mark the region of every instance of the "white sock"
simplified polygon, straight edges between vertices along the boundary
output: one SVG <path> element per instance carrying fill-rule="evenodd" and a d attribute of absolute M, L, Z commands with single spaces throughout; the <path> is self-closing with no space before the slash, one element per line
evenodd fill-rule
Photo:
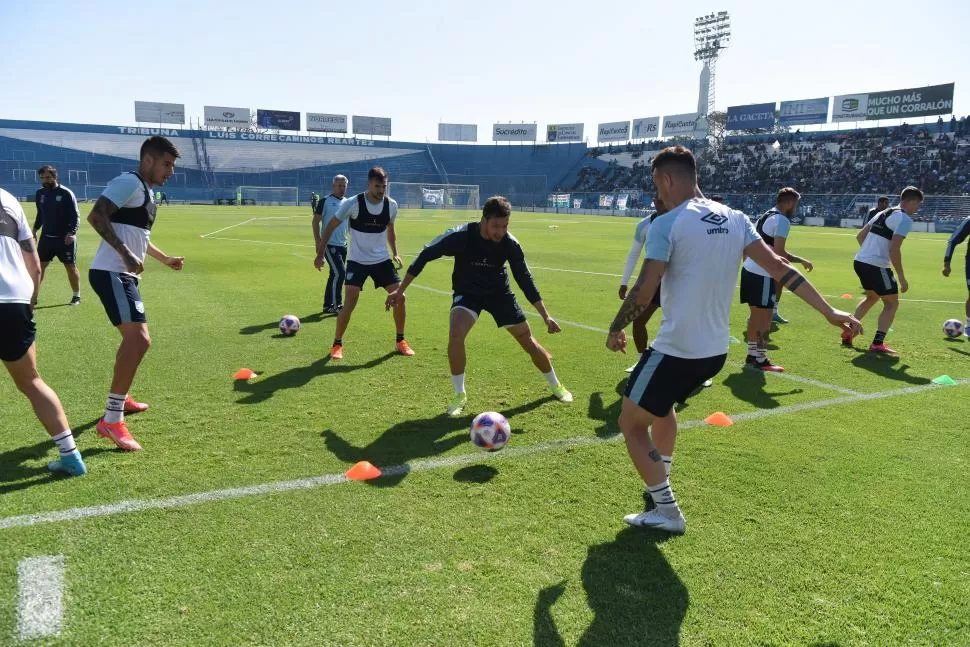
<path fill-rule="evenodd" d="M 747 352 L 748 356 L 757 358 L 758 354 L 758 346 L 757 342 L 748 342 L 747 345 L 748 350 Z"/>
<path fill-rule="evenodd" d="M 465 375 L 464 373 L 457 375 L 452 375 L 451 378 L 456 393 L 465 393 L 465 388 L 464 383 Z"/>
<path fill-rule="evenodd" d="M 665 478 L 663 482 L 655 486 L 648 487 L 648 491 L 657 507 L 658 511 L 668 517 L 675 518 L 681 514 L 679 507 L 676 501 L 668 479 Z"/>
<path fill-rule="evenodd" d="M 548 384 L 552 387 L 556 387 L 559 383 L 559 382 L 554 369 L 552 369 L 547 373 L 543 373 L 543 375 L 547 380 Z"/>
<path fill-rule="evenodd" d="M 664 464 L 665 472 L 665 476 L 669 477 L 672 467 L 672 456 L 668 455 L 661 455 Z"/>
<path fill-rule="evenodd" d="M 80 295 L 80 290 L 76 290 L 72 292 L 74 297 L 79 297 Z"/>
<path fill-rule="evenodd" d="M 756 356 L 759 363 L 763 363 L 768 361 L 767 353 L 767 349 L 759 347 L 758 346 Z"/>
<path fill-rule="evenodd" d="M 127 397 L 127 394 L 122 395 L 109 393 L 106 407 L 104 415 L 105 422 L 112 423 L 122 422 L 124 419 L 124 403 Z"/>
<path fill-rule="evenodd" d="M 76 445 L 71 430 L 67 430 L 51 438 L 57 447 L 61 456 L 67 455 L 76 450 Z"/>

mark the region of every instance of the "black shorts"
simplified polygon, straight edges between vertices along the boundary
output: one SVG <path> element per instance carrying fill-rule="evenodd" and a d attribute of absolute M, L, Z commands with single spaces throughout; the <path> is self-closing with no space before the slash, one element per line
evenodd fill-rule
<path fill-rule="evenodd" d="M 29 305 L 17 303 L 1 303 L 0 308 L 0 360 L 7 362 L 14 362 L 23 358 L 35 340 L 36 330 L 33 314 Z"/>
<path fill-rule="evenodd" d="M 777 301 L 776 284 L 773 278 L 759 275 L 742 268 L 740 284 L 740 302 L 756 308 L 772 309 Z"/>
<path fill-rule="evenodd" d="M 117 326 L 123 323 L 147 323 L 144 304 L 138 288 L 138 278 L 128 274 L 92 269 L 89 272 L 89 281 L 92 288 L 99 297 L 112 324 Z"/>
<path fill-rule="evenodd" d="M 859 279 L 864 290 L 875 292 L 878 296 L 898 295 L 898 286 L 893 273 L 891 269 L 876 266 L 856 260 L 854 263 L 854 269 Z"/>
<path fill-rule="evenodd" d="M 687 359 L 666 355 L 649 348 L 641 356 L 628 381 L 624 394 L 628 398 L 656 417 L 663 417 L 668 415 L 676 403 L 683 402 L 708 379 L 712 379 L 724 366 L 727 354 L 697 359 Z"/>
<path fill-rule="evenodd" d="M 526 317 L 513 293 L 500 293 L 490 295 L 479 295 L 457 294 L 453 296 L 452 310 L 461 309 L 471 313 L 477 321 L 482 310 L 490 312 L 498 327 L 507 327 L 526 322 Z"/>
<path fill-rule="evenodd" d="M 362 288 L 368 278 L 372 278 L 376 288 L 385 288 L 396 283 L 400 283 L 400 279 L 392 261 L 389 259 L 376 264 L 362 264 L 355 261 L 347 261 L 345 285 Z"/>
<path fill-rule="evenodd" d="M 72 265 L 76 263 L 76 254 L 77 246 L 76 237 L 74 242 L 70 244 L 65 243 L 63 237 L 52 237 L 42 236 L 39 241 L 38 246 L 38 253 L 41 263 L 49 263 L 55 257 L 66 265 Z"/>

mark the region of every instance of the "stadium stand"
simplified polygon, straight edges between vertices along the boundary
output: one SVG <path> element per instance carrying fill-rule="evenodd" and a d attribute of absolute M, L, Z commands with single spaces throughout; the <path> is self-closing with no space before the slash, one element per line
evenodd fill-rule
<path fill-rule="evenodd" d="M 586 158 L 586 144 L 538 145 L 467 145 L 388 142 L 362 139 L 268 134 L 202 132 L 176 128 L 136 128 L 115 126 L 0 120 L 0 178 L 6 189 L 21 197 L 32 196 L 36 190 L 35 171 L 43 163 L 58 166 L 63 183 L 72 187 L 80 198 L 96 196 L 97 190 L 121 172 L 135 168 L 140 144 L 149 133 L 169 136 L 183 152 L 177 172 L 164 189 L 176 201 L 210 202 L 221 199 L 233 199 L 236 186 L 299 187 L 301 197 L 313 190 L 326 191 L 334 174 L 341 173 L 351 178 L 351 191 L 361 187 L 368 168 L 379 164 L 387 169 L 393 182 L 479 184 L 482 195 L 505 194 L 519 206 L 544 205 L 550 185 L 561 181 Z M 92 195 L 86 197 L 86 185 Z"/>

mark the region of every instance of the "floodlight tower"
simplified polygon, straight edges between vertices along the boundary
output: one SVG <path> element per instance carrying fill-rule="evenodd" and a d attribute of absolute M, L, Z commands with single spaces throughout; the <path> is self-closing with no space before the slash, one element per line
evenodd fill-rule
<path fill-rule="evenodd" d="M 700 77 L 700 88 L 698 102 L 698 114 L 706 115 L 715 109 L 716 65 L 721 52 L 729 46 L 731 37 L 730 18 L 728 11 L 720 11 L 695 18 L 694 31 L 694 54 L 695 60 L 704 62 Z"/>

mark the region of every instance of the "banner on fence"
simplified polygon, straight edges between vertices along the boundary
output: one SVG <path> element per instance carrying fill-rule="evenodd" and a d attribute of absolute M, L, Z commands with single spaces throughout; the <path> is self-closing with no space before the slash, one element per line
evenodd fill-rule
<path fill-rule="evenodd" d="M 135 121 L 139 123 L 176 124 L 182 125 L 185 121 L 185 109 L 184 104 L 165 103 L 155 102 L 135 101 Z"/>
<path fill-rule="evenodd" d="M 627 141 L 630 137 L 630 121 L 618 122 L 602 123 L 598 125 L 597 137 L 597 141 L 602 142 Z"/>
<path fill-rule="evenodd" d="M 789 126 L 797 125 L 823 124 L 828 122 L 829 97 L 812 99 L 781 102 L 778 120 L 779 125 Z"/>
<path fill-rule="evenodd" d="M 770 103 L 728 107 L 726 130 L 732 130 L 769 129 L 773 127 L 775 122 L 775 103 Z"/>
<path fill-rule="evenodd" d="M 536 142 L 537 130 L 537 124 L 493 124 L 493 142 L 504 141 L 519 141 L 523 142 L 528 141 Z"/>
<path fill-rule="evenodd" d="M 655 139 L 660 137 L 659 128 L 660 117 L 654 117 L 650 118 L 636 118 L 632 122 L 631 140 L 651 139 Z"/>
<path fill-rule="evenodd" d="M 307 130 L 317 132 L 347 133 L 348 123 L 347 116 L 343 115 L 323 113 L 311 113 L 307 112 Z"/>
<path fill-rule="evenodd" d="M 271 129 L 297 131 L 301 130 L 301 112 L 261 109 L 257 109 L 257 124 L 261 127 Z"/>
<path fill-rule="evenodd" d="M 251 124 L 251 112 L 249 108 L 241 108 L 214 106 L 204 106 L 204 119 L 206 127 L 249 127 Z"/>
<path fill-rule="evenodd" d="M 364 116 L 352 115 L 352 121 L 353 133 L 388 137 L 392 134 L 390 118 Z"/>
<path fill-rule="evenodd" d="M 547 127 L 547 142 L 579 142 L 583 140 L 584 127 L 584 123 L 575 123 L 571 124 L 549 124 Z"/>

